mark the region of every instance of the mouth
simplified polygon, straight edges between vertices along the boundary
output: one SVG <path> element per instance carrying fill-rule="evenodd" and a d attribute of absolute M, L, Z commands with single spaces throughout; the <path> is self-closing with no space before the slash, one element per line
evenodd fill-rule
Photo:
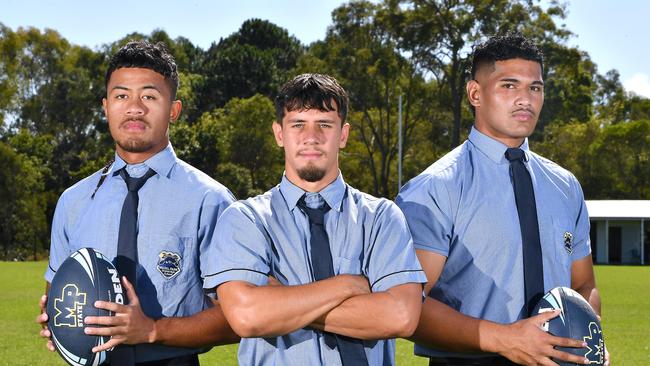
<path fill-rule="evenodd" d="M 533 119 L 535 115 L 533 111 L 528 109 L 521 109 L 514 111 L 512 114 L 515 120 L 520 121 L 527 121 Z"/>
<path fill-rule="evenodd" d="M 144 120 L 140 119 L 125 119 L 120 126 L 120 128 L 126 131 L 131 132 L 141 132 L 145 131 L 148 125 Z"/>
<path fill-rule="evenodd" d="M 298 152 L 298 156 L 307 160 L 314 160 L 318 159 L 324 155 L 324 153 L 320 151 L 316 150 L 304 150 Z"/>

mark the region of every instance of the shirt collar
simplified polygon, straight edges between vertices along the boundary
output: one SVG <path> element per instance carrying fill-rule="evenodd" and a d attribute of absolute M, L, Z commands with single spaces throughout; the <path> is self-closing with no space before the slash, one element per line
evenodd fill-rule
<path fill-rule="evenodd" d="M 508 148 L 508 146 L 495 139 L 488 136 L 479 131 L 473 126 L 472 127 L 468 139 L 476 148 L 482 152 L 491 160 L 499 164 L 509 164 L 509 161 L 505 157 L 505 152 Z M 528 160 L 529 151 L 528 139 L 526 138 L 519 148 L 523 150 Z"/>
<path fill-rule="evenodd" d="M 128 164 L 115 152 L 115 161 L 112 168 L 113 175 L 118 174 L 119 170 L 128 165 L 127 170 L 131 176 L 140 176 L 146 172 L 146 170 L 150 168 L 154 170 L 159 176 L 168 178 L 172 168 L 176 161 L 176 155 L 170 142 L 165 148 L 142 163 L 136 164 Z M 137 174 L 141 171 L 142 169 L 142 174 Z M 135 172 L 135 175 L 130 173 Z"/>
<path fill-rule="evenodd" d="M 335 180 L 319 192 L 318 192 L 328 205 L 332 209 L 340 212 L 341 210 L 342 201 L 346 191 L 346 185 L 342 177 L 342 175 L 339 171 L 339 174 Z M 293 210 L 296 206 L 298 201 L 306 192 L 288 180 L 284 173 L 279 188 L 290 210 Z"/>

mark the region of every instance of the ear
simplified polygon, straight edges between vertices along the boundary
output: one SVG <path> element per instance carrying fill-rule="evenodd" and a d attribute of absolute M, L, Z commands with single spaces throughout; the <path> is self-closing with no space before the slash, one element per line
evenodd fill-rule
<path fill-rule="evenodd" d="M 466 85 L 466 89 L 468 101 L 472 106 L 476 107 L 480 107 L 480 99 L 481 95 L 480 88 L 480 84 L 475 80 L 469 80 Z"/>
<path fill-rule="evenodd" d="M 107 111 L 107 100 L 106 98 L 102 98 L 102 106 L 105 117 L 108 118 Z"/>
<path fill-rule="evenodd" d="M 179 100 L 174 100 L 176 101 L 172 101 L 170 111 L 170 121 L 172 122 L 176 121 L 179 117 L 181 113 L 182 109 L 182 102 Z"/>
<path fill-rule="evenodd" d="M 347 140 L 349 136 L 350 124 L 346 122 L 346 123 L 343 124 L 340 138 L 339 143 L 339 148 L 341 149 L 345 147 L 347 143 Z"/>
<path fill-rule="evenodd" d="M 274 121 L 272 125 L 272 127 L 274 135 L 276 142 L 279 147 L 283 147 L 283 143 L 282 128 L 281 124 L 276 121 Z"/>

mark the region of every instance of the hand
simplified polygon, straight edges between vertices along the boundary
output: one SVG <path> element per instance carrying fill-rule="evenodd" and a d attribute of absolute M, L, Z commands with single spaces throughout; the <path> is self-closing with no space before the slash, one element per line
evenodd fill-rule
<path fill-rule="evenodd" d="M 102 325 L 107 326 L 102 328 L 86 327 L 84 330 L 86 334 L 100 336 L 109 336 L 113 337 L 109 341 L 102 345 L 94 347 L 91 351 L 98 352 L 108 350 L 120 344 L 129 344 L 152 343 L 155 338 L 155 321 L 144 314 L 142 310 L 134 288 L 126 278 L 122 277 L 123 288 L 125 289 L 130 303 L 126 305 L 102 301 L 96 301 L 94 305 L 97 308 L 108 310 L 114 312 L 115 316 L 99 316 L 101 317 L 89 316 L 84 319 L 85 325 L 92 324 Z"/>
<path fill-rule="evenodd" d="M 501 341 L 502 345 L 500 354 L 505 357 L 518 364 L 529 365 L 537 365 L 558 366 L 551 358 L 563 361 L 579 364 L 585 364 L 589 362 L 586 358 L 558 350 L 554 346 L 580 348 L 585 347 L 586 343 L 582 341 L 566 338 L 557 337 L 543 331 L 541 327 L 544 323 L 559 315 L 560 311 L 556 310 L 551 312 L 540 314 L 530 318 L 521 320 L 506 326 L 502 335 Z"/>
<path fill-rule="evenodd" d="M 41 325 L 41 329 L 39 333 L 40 336 L 47 339 L 46 347 L 51 351 L 54 352 L 55 348 L 53 343 L 51 339 L 51 333 L 48 328 L 47 324 L 48 320 L 48 316 L 46 312 L 47 296 L 43 294 L 40 299 L 39 304 L 41 312 L 36 318 L 36 322 Z"/>
<path fill-rule="evenodd" d="M 351 292 L 351 296 L 355 296 L 369 294 L 371 293 L 369 283 L 367 278 L 362 275 L 357 275 L 343 274 L 336 276 L 341 280 L 345 281 L 348 287 Z"/>

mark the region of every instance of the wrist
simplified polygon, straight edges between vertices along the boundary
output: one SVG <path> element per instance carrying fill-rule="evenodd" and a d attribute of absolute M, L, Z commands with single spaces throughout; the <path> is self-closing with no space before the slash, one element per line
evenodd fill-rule
<path fill-rule="evenodd" d="M 159 338 L 159 334 L 165 334 L 164 333 L 159 333 L 158 330 L 159 325 L 160 327 L 160 323 L 163 318 L 156 320 L 152 319 L 152 325 L 150 331 L 148 332 L 147 339 L 147 343 L 151 344 L 154 343 L 160 343 L 161 341 Z"/>
<path fill-rule="evenodd" d="M 481 351 L 489 353 L 500 354 L 504 351 L 504 345 L 503 336 L 507 333 L 508 329 L 507 325 L 500 324 L 485 320 L 481 320 L 479 324 L 479 346 Z"/>

